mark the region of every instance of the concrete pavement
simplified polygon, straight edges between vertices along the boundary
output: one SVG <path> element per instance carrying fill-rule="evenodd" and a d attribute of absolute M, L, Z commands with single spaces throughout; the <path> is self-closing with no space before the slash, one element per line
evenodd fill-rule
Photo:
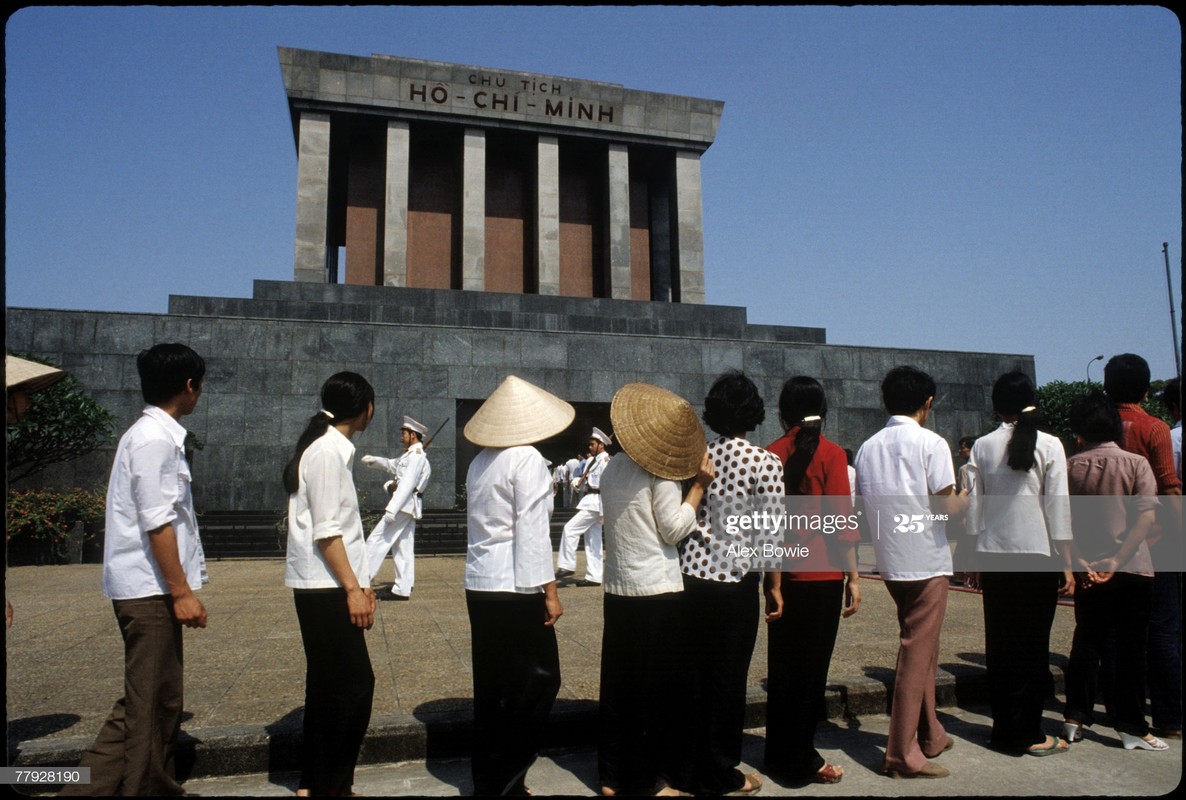
<path fill-rule="evenodd" d="M 281 560 L 212 561 L 210 584 L 200 593 L 211 619 L 207 629 L 186 632 L 186 711 L 178 767 L 199 793 L 199 779 L 238 780 L 243 794 L 265 793 L 267 785 L 284 794 L 283 775 L 297 768 L 296 752 L 303 700 L 304 660 L 290 591 L 284 588 Z M 377 795 L 397 793 L 387 774 L 423 787 L 414 794 L 467 792 L 466 752 L 471 702 L 469 635 L 462 583 L 463 557 L 418 557 L 416 589 L 411 602 L 382 602 L 368 642 L 377 680 L 373 715 L 361 762 L 358 791 Z M 122 646 L 109 602 L 102 597 L 99 565 L 16 567 L 6 572 L 6 591 L 16 610 L 16 622 L 6 637 L 9 765 L 74 765 L 99 728 L 122 686 Z M 865 579 L 861 613 L 843 622 L 831 669 L 825 748 L 834 748 L 842 762 L 888 784 L 900 784 L 873 774 L 884 735 L 882 722 L 897 649 L 894 604 L 878 580 Z M 557 627 L 563 682 L 548 735 L 549 747 L 559 753 L 536 767 L 543 776 L 536 792 L 583 793 L 589 787 L 600 653 L 601 589 L 567 585 L 560 590 L 565 612 Z M 1048 761 L 1079 761 L 1077 754 L 1019 761 L 981 748 L 988 731 L 970 709 L 986 700 L 980 598 L 974 592 L 951 591 L 940 659 L 939 698 L 957 721 L 970 713 L 956 759 L 1003 760 L 1005 774 L 1023 774 Z M 1179 741 L 1171 753 L 1114 753 L 1129 757 L 1116 765 L 1144 795 L 1160 793 L 1163 764 L 1181 765 Z M 760 634 L 750 670 L 748 726 L 758 730 L 764 721 L 765 631 Z M 1073 630 L 1073 609 L 1058 608 L 1051 643 L 1052 672 L 1059 688 Z M 1099 794 L 1084 773 L 1075 770 L 1076 786 L 1030 786 L 1047 794 Z M 760 765 L 760 738 L 751 737 L 750 763 Z M 1076 749 L 1104 748 L 1111 732 L 1101 728 L 1100 741 Z M 967 793 L 991 793 L 992 784 L 977 783 Z M 886 793 L 922 791 L 917 781 Z M 937 780 L 939 794 L 953 792 L 956 784 Z M 379 574 L 378 583 L 391 580 L 390 560 Z M 851 769 L 844 787 L 861 786 Z"/>

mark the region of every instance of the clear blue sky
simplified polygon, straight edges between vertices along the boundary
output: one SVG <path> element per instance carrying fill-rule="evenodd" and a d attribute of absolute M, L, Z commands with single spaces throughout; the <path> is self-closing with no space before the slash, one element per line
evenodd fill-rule
<path fill-rule="evenodd" d="M 250 297 L 252 279 L 291 280 L 295 223 L 296 157 L 276 51 L 281 46 L 363 55 L 381 53 L 621 83 L 630 88 L 725 100 L 717 141 L 702 159 L 708 302 L 748 307 L 750 322 L 826 327 L 830 343 L 1034 354 L 1039 382 L 1082 379 L 1091 357 L 1129 351 L 1146 356 L 1157 379 L 1174 374 L 1173 349 L 1162 243 L 1168 241 L 1176 310 L 1181 324 L 1182 185 L 1181 28 L 1173 13 L 1158 7 L 747 8 L 746 7 L 26 8 L 9 18 L 6 28 L 6 285 L 8 306 L 164 312 L 169 294 Z"/>

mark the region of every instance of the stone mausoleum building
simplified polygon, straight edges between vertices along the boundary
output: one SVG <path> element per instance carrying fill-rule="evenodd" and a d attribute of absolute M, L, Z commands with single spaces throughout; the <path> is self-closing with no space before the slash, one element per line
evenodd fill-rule
<path fill-rule="evenodd" d="M 298 167 L 293 281 L 257 281 L 251 299 L 171 296 L 164 315 L 13 308 L 6 313 L 7 348 L 51 358 L 69 371 L 126 426 L 142 409 L 134 355 L 156 341 L 182 341 L 207 358 L 206 391 L 197 412 L 184 422 L 205 444 L 194 460 L 195 496 L 200 512 L 278 510 L 287 505 L 279 474 L 308 418 L 318 410 L 318 387 L 331 373 L 349 368 L 368 377 L 378 393 L 375 421 L 356 441 L 359 453 L 397 455 L 400 418 L 408 414 L 439 432 L 428 449 L 434 473 L 424 501 L 429 510 L 459 505 L 472 448 L 460 434 L 465 422 L 508 373 L 519 375 L 574 403 L 579 415 L 570 430 L 539 448 L 551 460 L 564 460 L 584 445 L 591 425 L 609 430 L 608 404 L 621 384 L 641 380 L 667 387 L 699 406 L 713 380 L 726 369 L 744 370 L 764 391 L 768 418 L 751 439 L 762 444 L 780 435 L 776 402 L 783 380 L 796 373 L 819 377 L 829 392 L 828 437 L 853 449 L 885 423 L 878 386 L 887 369 L 906 362 L 930 371 L 940 386 L 932 426 L 950 442 L 986 427 L 992 380 L 1011 368 L 1034 374 L 1031 356 L 827 345 L 824 329 L 748 324 L 745 309 L 705 304 L 700 159 L 708 156 L 724 106 L 721 101 L 666 95 L 586 80 L 374 55 L 363 57 L 280 48 L 279 58 L 290 107 Z M 109 451 L 58 469 L 50 482 L 102 486 L 111 464 Z M 379 474 L 359 468 L 355 480 L 370 507 L 381 507 Z"/>

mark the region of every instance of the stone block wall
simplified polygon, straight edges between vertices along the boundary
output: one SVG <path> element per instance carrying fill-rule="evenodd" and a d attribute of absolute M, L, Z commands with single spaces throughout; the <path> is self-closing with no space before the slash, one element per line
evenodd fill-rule
<path fill-rule="evenodd" d="M 940 387 L 932 426 L 953 445 L 960 435 L 983 432 L 989 424 L 989 390 L 997 375 L 1014 368 L 1033 374 L 1032 356 L 826 345 L 822 329 L 747 325 L 744 309 L 619 300 L 257 281 L 253 298 L 172 297 L 168 314 L 105 313 L 15 308 L 7 310 L 7 349 L 47 356 L 68 369 L 126 428 L 141 410 L 135 354 L 158 341 L 184 341 L 207 358 L 208 372 L 199 410 L 183 423 L 206 443 L 194 460 L 196 502 L 203 511 L 280 509 L 287 503 L 279 474 L 308 418 L 318 410 L 318 387 L 331 373 L 349 368 L 369 378 L 378 393 L 375 421 L 355 440 L 360 453 L 397 454 L 400 418 L 408 414 L 433 428 L 456 414 L 457 400 L 482 400 L 511 372 L 572 402 L 608 404 L 617 388 L 631 381 L 649 381 L 679 393 L 699 408 L 712 381 L 725 369 L 743 369 L 759 386 L 767 403 L 767 419 L 751 439 L 764 444 L 780 435 L 776 400 L 783 381 L 795 373 L 820 377 L 829 392 L 828 438 L 853 449 L 884 424 L 879 385 L 888 368 L 909 362 L 932 373 Z M 449 423 L 429 450 L 435 476 L 425 497 L 429 508 L 451 508 L 466 465 L 454 464 L 458 431 Z M 104 485 L 110 465 L 110 450 L 53 471 L 43 479 L 54 485 Z M 357 484 L 377 498 L 379 481 L 359 468 Z"/>

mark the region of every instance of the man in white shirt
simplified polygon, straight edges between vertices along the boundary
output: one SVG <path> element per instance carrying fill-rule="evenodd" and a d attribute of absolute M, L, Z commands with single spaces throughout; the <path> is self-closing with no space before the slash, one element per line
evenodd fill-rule
<path fill-rule="evenodd" d="M 467 476 L 467 557 L 464 582 L 471 634 L 474 692 L 473 783 L 475 795 L 530 795 L 524 780 L 538 752 L 542 732 L 560 685 L 560 667 L 554 625 L 562 613 L 552 569 L 550 523 L 553 508 L 551 478 L 545 458 L 531 445 L 564 431 L 576 414 L 571 405 L 528 382 L 509 375 L 464 427 L 465 439 L 483 448 L 471 462 Z"/>
<path fill-rule="evenodd" d="M 569 473 L 566 463 L 562 462 L 554 466 L 552 472 L 554 502 L 562 508 L 567 508 L 570 502 L 571 496 L 571 487 Z"/>
<path fill-rule="evenodd" d="M 422 443 L 427 427 L 405 415 L 400 432 L 401 442 L 404 452 L 398 460 L 366 455 L 361 460 L 364 465 L 393 475 L 394 479 L 384 484 L 392 493 L 384 514 L 367 539 L 367 559 L 370 571 L 370 581 L 374 580 L 388 552 L 392 552 L 395 578 L 390 593 L 391 599 L 408 601 L 414 586 L 414 538 L 416 523 L 422 516 L 422 496 L 432 472 Z"/>
<path fill-rule="evenodd" d="M 605 448 L 612 442 L 611 437 L 594 426 L 590 435 L 589 448 L 591 457 L 578 479 L 586 492 L 577 505 L 578 512 L 565 524 L 557 559 L 556 578 L 561 579 L 575 575 L 577 547 L 581 537 L 585 536 L 586 567 L 584 579 L 578 582 L 577 586 L 600 586 L 603 578 L 602 526 L 603 520 L 600 492 L 600 476 L 611 459 Z"/>
<path fill-rule="evenodd" d="M 580 473 L 580 469 L 583 462 L 582 455 L 578 453 L 565 462 L 567 482 L 565 498 L 565 507 L 569 508 L 573 506 L 573 501 L 578 497 L 573 485 Z"/>
<path fill-rule="evenodd" d="M 857 494 L 865 500 L 864 519 L 873 529 L 873 542 L 880 573 L 897 607 L 900 630 L 900 645 L 895 676 L 890 729 L 882 771 L 894 777 L 944 778 L 949 772 L 931 760 L 952 746 L 952 741 L 936 716 L 935 683 L 940 631 L 946 608 L 948 577 L 952 575 L 952 563 L 942 519 L 931 509 L 930 495 L 953 496 L 955 477 L 950 450 L 943 438 L 924 428 L 937 390 L 930 376 L 914 367 L 895 367 L 882 382 L 883 403 L 891 416 L 884 428 L 863 444 L 856 456 Z M 960 503 L 950 503 L 944 510 L 954 514 Z"/>
<path fill-rule="evenodd" d="M 143 397 L 148 406 L 119 442 L 108 486 L 103 571 L 104 594 L 111 599 L 125 646 L 125 689 L 79 766 L 91 768 L 91 784 L 66 786 L 63 795 L 184 795 L 172 771 L 172 751 L 179 731 L 183 700 L 182 627 L 206 627 L 208 614 L 194 592 L 205 583 L 204 560 L 194 511 L 189 470 L 184 453 L 185 430 L 178 421 L 193 412 L 201 394 L 205 365 L 199 354 L 182 344 L 159 344 L 140 353 L 137 359 Z"/>
<path fill-rule="evenodd" d="M 1179 378 L 1173 378 L 1163 387 L 1160 399 L 1167 408 L 1174 423 L 1170 431 L 1173 459 L 1177 477 L 1182 480 L 1182 425 L 1181 402 L 1181 384 Z"/>

